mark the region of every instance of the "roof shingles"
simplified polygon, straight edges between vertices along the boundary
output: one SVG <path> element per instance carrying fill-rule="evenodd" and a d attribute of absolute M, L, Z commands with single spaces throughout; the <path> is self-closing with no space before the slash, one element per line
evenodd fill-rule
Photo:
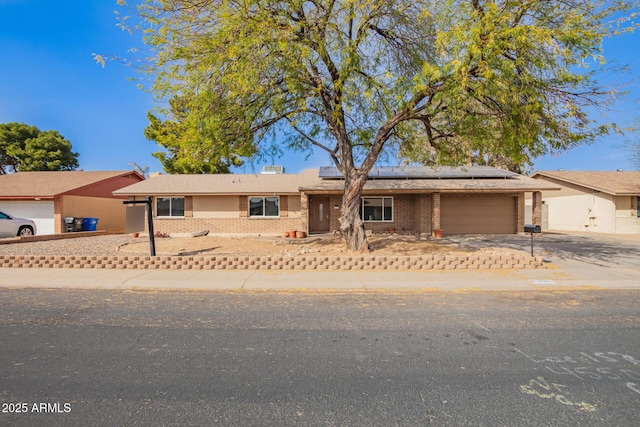
<path fill-rule="evenodd" d="M 195 174 L 173 175 L 158 175 L 114 192 L 114 194 L 121 195 L 141 196 L 150 195 L 191 195 L 238 194 L 255 195 L 271 193 L 286 194 L 298 194 L 300 186 L 320 182 L 318 175 L 318 170 L 306 170 L 299 174 Z"/>
<path fill-rule="evenodd" d="M 344 189 L 344 179 L 321 179 L 318 169 L 308 169 L 299 174 L 228 174 L 206 175 L 160 175 L 113 192 L 117 195 L 139 196 L 162 195 L 227 195 L 296 194 L 302 191 L 313 193 L 341 193 Z M 459 192 L 471 191 L 476 192 L 509 192 L 550 190 L 559 189 L 558 186 L 515 174 L 503 178 L 427 179 L 369 179 L 364 188 L 365 192 L 378 191 L 387 193 L 430 192 L 442 191 Z"/>
<path fill-rule="evenodd" d="M 37 197 L 50 198 L 89 185 L 97 183 L 101 181 L 120 176 L 133 173 L 130 171 L 39 171 L 37 172 L 19 172 L 11 174 L 0 175 L 0 198 Z"/>
<path fill-rule="evenodd" d="M 630 172 L 620 171 L 538 171 L 532 177 L 549 178 L 554 180 L 566 182 L 613 195 L 640 195 L 640 172 L 628 171 Z"/>

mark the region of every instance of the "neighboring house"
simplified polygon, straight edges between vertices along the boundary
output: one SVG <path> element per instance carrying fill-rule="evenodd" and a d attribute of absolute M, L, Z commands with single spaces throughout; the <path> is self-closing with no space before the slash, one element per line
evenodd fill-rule
<path fill-rule="evenodd" d="M 0 176 L 0 210 L 14 216 L 32 219 L 36 222 L 38 234 L 58 234 L 66 231 L 64 217 L 88 217 L 99 218 L 98 229 L 125 229 L 125 206 L 121 203 L 126 197 L 112 195 L 113 191 L 143 180 L 143 176 L 131 171 L 43 171 L 41 172 L 19 172 Z"/>
<path fill-rule="evenodd" d="M 560 187 L 560 191 L 550 192 L 542 191 L 543 202 L 548 208 L 548 228 L 552 230 L 571 231 L 588 231 L 606 233 L 640 233 L 640 172 L 608 171 L 538 171 L 532 177 L 537 180 Z"/>
<path fill-rule="evenodd" d="M 310 234 L 332 232 L 339 229 L 339 211 L 344 183 L 335 167 L 327 167 L 294 174 L 159 175 L 114 192 L 114 194 L 140 200 L 151 196 L 155 230 L 159 232 L 194 232 L 208 229 L 211 233 L 238 234 L 278 234 L 293 230 L 304 231 Z M 540 220 L 540 190 L 556 190 L 556 186 L 513 173 L 489 167 L 400 167 L 374 169 L 364 188 L 361 212 L 366 228 L 375 232 L 395 232 L 403 234 L 430 234 L 439 228 L 446 234 L 521 233 L 524 225 L 524 197 L 526 192 L 532 192 L 536 201 L 533 218 Z M 139 220 L 141 229 L 145 221 Z"/>

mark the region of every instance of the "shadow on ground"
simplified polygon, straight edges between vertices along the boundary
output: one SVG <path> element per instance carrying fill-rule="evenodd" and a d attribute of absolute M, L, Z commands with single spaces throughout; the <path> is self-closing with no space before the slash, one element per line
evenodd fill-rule
<path fill-rule="evenodd" d="M 544 233 L 534 237 L 534 255 L 540 255 L 546 258 L 558 258 L 562 260 L 571 260 L 591 263 L 598 265 L 625 264 L 634 263 L 640 265 L 640 242 L 629 241 L 599 236 L 583 236 L 554 233 Z M 477 235 L 473 236 L 451 236 L 446 239 L 459 245 L 472 248 L 491 247 L 501 247 L 529 251 L 531 243 L 530 235 Z"/>

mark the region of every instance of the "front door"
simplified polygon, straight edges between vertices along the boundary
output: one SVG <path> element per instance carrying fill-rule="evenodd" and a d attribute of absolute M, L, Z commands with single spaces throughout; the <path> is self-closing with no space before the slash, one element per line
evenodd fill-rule
<path fill-rule="evenodd" d="M 329 197 L 327 196 L 311 195 L 309 205 L 309 233 L 325 233 L 329 232 Z"/>

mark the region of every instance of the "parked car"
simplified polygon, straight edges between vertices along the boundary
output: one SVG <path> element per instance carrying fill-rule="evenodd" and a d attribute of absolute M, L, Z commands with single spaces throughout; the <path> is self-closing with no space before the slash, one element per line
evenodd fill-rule
<path fill-rule="evenodd" d="M 35 222 L 29 219 L 14 217 L 6 213 L 0 211 L 0 238 L 6 237 L 27 236 L 36 235 L 37 230 Z"/>

